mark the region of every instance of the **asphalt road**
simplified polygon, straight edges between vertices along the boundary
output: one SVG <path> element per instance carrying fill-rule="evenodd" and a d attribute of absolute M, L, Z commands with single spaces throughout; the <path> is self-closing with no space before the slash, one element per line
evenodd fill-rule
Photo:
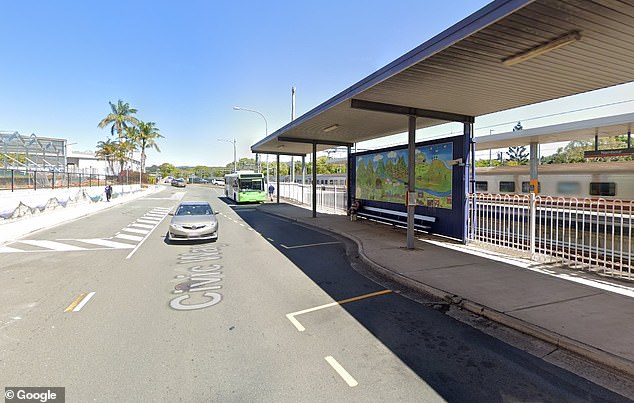
<path fill-rule="evenodd" d="M 488 335 L 448 316 L 444 304 L 415 302 L 392 289 L 359 275 L 360 263 L 347 256 L 344 240 L 262 213 L 253 205 L 235 206 L 223 198 L 220 189 L 190 186 L 184 189 L 171 189 L 35 233 L 10 244 L 0 256 L 0 386 L 65 386 L 67 401 L 310 401 L 511 402 L 628 401 L 621 396 Z M 166 244 L 168 212 L 181 200 L 208 200 L 219 212 L 220 236 L 216 243 Z"/>

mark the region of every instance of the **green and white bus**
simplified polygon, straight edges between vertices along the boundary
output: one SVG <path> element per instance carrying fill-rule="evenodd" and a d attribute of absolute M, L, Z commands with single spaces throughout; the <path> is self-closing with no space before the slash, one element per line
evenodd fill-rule
<path fill-rule="evenodd" d="M 239 171 L 236 173 L 225 175 L 225 196 L 233 200 L 237 203 L 246 202 L 265 202 L 266 194 L 264 186 L 264 175 L 261 173 L 256 173 L 252 171 Z"/>

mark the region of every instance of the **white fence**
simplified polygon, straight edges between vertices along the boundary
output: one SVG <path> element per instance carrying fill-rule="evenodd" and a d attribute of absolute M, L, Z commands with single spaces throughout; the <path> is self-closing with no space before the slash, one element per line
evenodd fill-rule
<path fill-rule="evenodd" d="M 542 197 L 531 195 L 506 195 L 477 194 L 469 196 L 469 215 L 468 237 L 470 241 L 493 247 L 502 248 L 509 252 L 519 253 L 534 260 L 548 262 L 562 263 L 578 269 L 598 272 L 605 275 L 630 279 L 634 279 L 634 270 L 632 270 L 633 251 L 631 222 L 634 218 L 634 202 L 626 202 L 618 200 L 588 199 Z"/>
<path fill-rule="evenodd" d="M 345 214 L 347 207 L 347 189 L 345 186 L 319 185 L 317 188 L 317 210 L 337 214 Z M 308 206 L 312 205 L 312 185 L 303 185 L 295 183 L 280 183 L 279 190 L 280 197 L 286 198 Z"/>

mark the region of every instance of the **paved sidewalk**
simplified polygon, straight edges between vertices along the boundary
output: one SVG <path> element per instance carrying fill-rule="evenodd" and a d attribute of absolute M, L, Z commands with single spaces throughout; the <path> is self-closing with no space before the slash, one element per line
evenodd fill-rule
<path fill-rule="evenodd" d="M 525 260 L 514 261 L 480 252 L 457 243 L 421 234 L 417 239 L 414 250 L 406 250 L 406 230 L 364 220 L 350 221 L 347 216 L 318 213 L 314 219 L 310 210 L 289 204 L 266 203 L 258 207 L 262 211 L 326 230 L 354 240 L 358 245 L 360 257 L 375 270 L 389 278 L 415 290 L 436 296 L 477 314 L 536 337 L 605 365 L 634 376 L 634 285 L 625 282 L 609 281 L 584 273 L 562 269 L 537 271 L 539 265 Z"/>

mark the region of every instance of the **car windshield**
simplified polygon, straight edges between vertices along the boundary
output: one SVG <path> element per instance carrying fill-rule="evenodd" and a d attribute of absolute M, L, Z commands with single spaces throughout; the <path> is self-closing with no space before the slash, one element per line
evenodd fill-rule
<path fill-rule="evenodd" d="M 178 209 L 175 215 L 179 216 L 198 215 L 212 215 L 212 208 L 208 205 L 181 205 Z"/>

